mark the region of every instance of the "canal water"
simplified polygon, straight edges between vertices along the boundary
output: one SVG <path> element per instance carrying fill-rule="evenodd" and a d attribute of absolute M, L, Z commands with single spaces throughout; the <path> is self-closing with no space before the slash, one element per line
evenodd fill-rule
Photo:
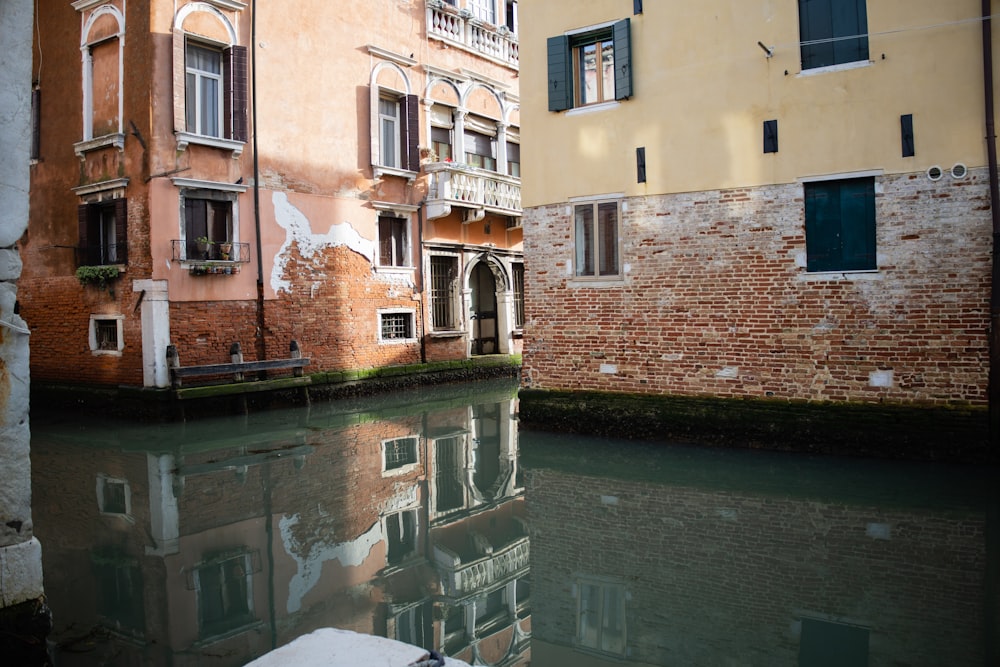
<path fill-rule="evenodd" d="M 991 485 L 996 469 L 854 460 L 606 440 L 518 431 L 514 380 L 428 388 L 289 409 L 166 424 L 148 424 L 36 412 L 32 416 L 33 519 L 43 549 L 44 587 L 54 616 L 53 649 L 57 665 L 239 665 L 317 628 L 334 627 L 385 636 L 439 650 L 472 664 L 557 666 L 570 665 L 842 666 L 995 665 L 998 657 L 998 491 Z"/>

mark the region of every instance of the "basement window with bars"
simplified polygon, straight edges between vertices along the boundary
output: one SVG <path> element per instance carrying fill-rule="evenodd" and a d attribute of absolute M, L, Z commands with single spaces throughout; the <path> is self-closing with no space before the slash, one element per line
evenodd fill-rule
<path fill-rule="evenodd" d="M 97 479 L 97 497 L 99 510 L 102 514 L 121 515 L 130 515 L 130 490 L 127 480 L 113 478 L 100 474 Z"/>
<path fill-rule="evenodd" d="M 384 472 L 396 473 L 411 469 L 418 461 L 417 447 L 418 441 L 415 435 L 383 441 Z"/>
<path fill-rule="evenodd" d="M 384 311 L 379 313 L 379 342 L 392 343 L 411 342 L 415 339 L 414 332 L 414 311 Z"/>
<path fill-rule="evenodd" d="M 90 350 L 95 354 L 101 354 L 120 355 L 124 347 L 122 332 L 123 316 L 112 316 L 92 315 L 90 320 L 89 341 Z"/>

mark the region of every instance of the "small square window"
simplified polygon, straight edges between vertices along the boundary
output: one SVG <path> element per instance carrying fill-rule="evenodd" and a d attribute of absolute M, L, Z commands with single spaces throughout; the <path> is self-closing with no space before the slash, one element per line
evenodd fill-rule
<path fill-rule="evenodd" d="M 388 312 L 386 313 L 380 313 L 380 340 L 387 342 L 400 342 L 414 339 L 413 322 L 413 312 Z"/>
<path fill-rule="evenodd" d="M 90 320 L 89 343 L 90 350 L 96 354 L 120 354 L 124 347 L 122 332 L 123 316 L 108 316 L 93 315 Z"/>
<path fill-rule="evenodd" d="M 384 471 L 390 471 L 398 470 L 417 464 L 417 447 L 418 441 L 416 437 L 412 437 L 399 438 L 385 441 L 383 444 L 384 458 Z"/>

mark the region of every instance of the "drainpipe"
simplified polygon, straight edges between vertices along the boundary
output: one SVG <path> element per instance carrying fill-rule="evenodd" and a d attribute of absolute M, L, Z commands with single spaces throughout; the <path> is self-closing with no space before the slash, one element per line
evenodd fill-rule
<path fill-rule="evenodd" d="M 257 48 L 256 25 L 256 0 L 251 0 L 251 85 L 250 89 L 251 101 L 251 113 L 253 120 L 252 149 L 253 155 L 253 190 L 256 257 L 257 263 L 257 295 L 256 354 L 258 360 L 265 360 L 267 356 L 265 340 L 265 310 L 262 256 L 262 243 L 260 209 L 260 188 L 259 183 L 260 177 L 258 156 L 257 93 L 256 81 L 257 63 L 256 56 Z M 262 375 L 267 372 L 261 371 Z"/>

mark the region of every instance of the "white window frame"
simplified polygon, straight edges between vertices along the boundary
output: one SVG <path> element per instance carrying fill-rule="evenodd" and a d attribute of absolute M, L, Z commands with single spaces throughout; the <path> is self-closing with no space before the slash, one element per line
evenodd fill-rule
<path fill-rule="evenodd" d="M 372 206 L 379 212 L 376 219 L 374 261 L 377 272 L 382 273 L 398 273 L 413 274 L 416 268 L 413 261 L 413 228 L 412 213 L 417 210 L 417 206 L 404 205 L 382 202 L 372 202 Z M 403 252 L 405 256 L 406 263 L 402 265 L 381 264 L 381 241 L 380 218 L 383 216 L 397 218 L 404 220 L 404 233 L 406 237 Z"/>
<path fill-rule="evenodd" d="M 398 344 L 410 344 L 416 342 L 417 338 L 415 310 L 403 308 L 390 308 L 386 309 L 378 309 L 376 322 L 378 341 L 379 344 L 393 345 Z M 410 330 L 411 336 L 407 338 L 383 338 L 382 331 L 383 317 L 387 315 L 397 315 L 404 314 L 409 316 L 410 322 Z"/>
<path fill-rule="evenodd" d="M 420 460 L 420 437 L 414 434 L 381 440 L 380 449 L 382 464 L 382 476 L 386 477 L 404 474 L 411 472 L 418 467 Z M 416 458 L 413 462 L 404 464 L 393 468 L 388 468 L 387 453 L 389 443 L 399 442 L 397 441 L 412 441 Z"/>
<path fill-rule="evenodd" d="M 624 215 L 627 210 L 627 205 L 621 194 L 571 198 L 567 212 L 573 235 L 572 258 L 570 263 L 571 277 L 571 282 L 589 286 L 597 286 L 603 284 L 620 285 L 624 280 L 626 268 L 623 256 L 624 220 Z M 595 269 L 593 274 L 579 275 L 577 271 L 578 244 L 576 218 L 576 207 L 581 206 L 591 206 L 597 211 L 600 205 L 614 202 L 617 206 L 617 274 L 601 275 L 599 271 L 599 236 L 597 232 L 598 220 L 596 214 L 593 221 L 594 229 L 594 261 Z"/>
<path fill-rule="evenodd" d="M 209 199 L 220 201 L 229 201 L 231 205 L 232 242 L 235 248 L 240 241 L 239 195 L 246 191 L 248 186 L 244 184 L 235 184 L 184 178 L 172 178 L 173 185 L 179 188 L 178 205 L 178 238 L 187 248 L 186 198 Z M 183 263 L 189 261 L 185 252 Z"/>
<path fill-rule="evenodd" d="M 626 657 L 628 653 L 628 632 L 627 619 L 628 603 L 631 598 L 624 583 L 619 581 L 598 577 L 583 576 L 577 579 L 573 587 L 574 595 L 576 599 L 576 630 L 574 638 L 574 643 L 577 648 L 599 654 L 620 657 Z M 612 591 L 620 597 L 619 621 L 621 625 L 622 646 L 620 651 L 612 651 L 602 648 L 604 627 L 605 599 L 608 591 Z M 596 642 L 584 641 L 583 614 L 584 589 L 585 585 L 600 589 L 601 605 Z"/>
<path fill-rule="evenodd" d="M 379 159 L 378 166 L 402 171 L 401 150 L 402 137 L 401 126 L 401 97 L 384 90 L 380 90 L 377 113 L 379 145 L 378 153 Z M 392 124 L 392 135 L 394 148 L 393 155 L 387 156 L 386 125 L 387 121 Z M 391 103 L 395 112 L 394 116 L 383 113 L 383 102 Z"/>
<path fill-rule="evenodd" d="M 224 110 L 225 106 L 224 65 L 223 46 L 186 36 L 184 49 L 185 55 L 185 130 L 193 135 L 218 140 L 225 138 L 225 125 Z M 202 97 L 202 83 L 206 80 L 211 81 L 216 92 L 216 107 L 214 114 L 217 132 L 213 134 L 206 131 L 201 125 L 206 104 Z M 218 60 L 218 73 L 196 68 L 191 62 L 190 53 L 191 49 L 199 49 L 213 54 Z M 188 103 L 193 94 L 194 114 Z M 194 76 L 194 86 L 189 85 L 188 78 Z M 192 127 L 192 116 L 194 121 Z"/>
<path fill-rule="evenodd" d="M 130 485 L 126 479 L 112 477 L 102 474 L 98 474 L 96 481 L 96 489 L 99 512 L 106 515 L 130 517 L 132 513 Z M 105 488 L 110 484 L 119 484 L 123 486 L 124 490 L 124 497 L 125 509 L 124 513 L 112 511 L 109 511 L 105 504 Z"/>
<path fill-rule="evenodd" d="M 89 151 L 106 146 L 113 146 L 119 150 L 124 150 L 124 55 L 125 17 L 118 8 L 110 4 L 106 4 L 95 9 L 87 16 L 81 16 L 82 26 L 80 43 L 82 66 L 82 101 L 83 115 L 82 140 L 74 145 L 75 152 L 81 158 Z M 118 132 L 93 138 L 93 108 L 95 93 L 93 89 L 93 69 L 92 48 L 116 39 L 118 46 Z M 90 33 L 97 20 L 105 14 L 109 14 L 116 20 L 118 27 L 118 33 L 97 40 L 90 40 Z M 82 13 L 92 9 L 95 3 L 75 2 L 73 8 Z"/>
<path fill-rule="evenodd" d="M 122 356 L 122 352 L 124 348 L 123 325 L 124 315 L 118 314 L 90 314 L 88 340 L 91 353 L 95 356 Z M 100 349 L 97 334 L 97 321 L 115 321 L 116 325 L 117 337 L 116 343 L 117 349 L 112 350 Z"/>

